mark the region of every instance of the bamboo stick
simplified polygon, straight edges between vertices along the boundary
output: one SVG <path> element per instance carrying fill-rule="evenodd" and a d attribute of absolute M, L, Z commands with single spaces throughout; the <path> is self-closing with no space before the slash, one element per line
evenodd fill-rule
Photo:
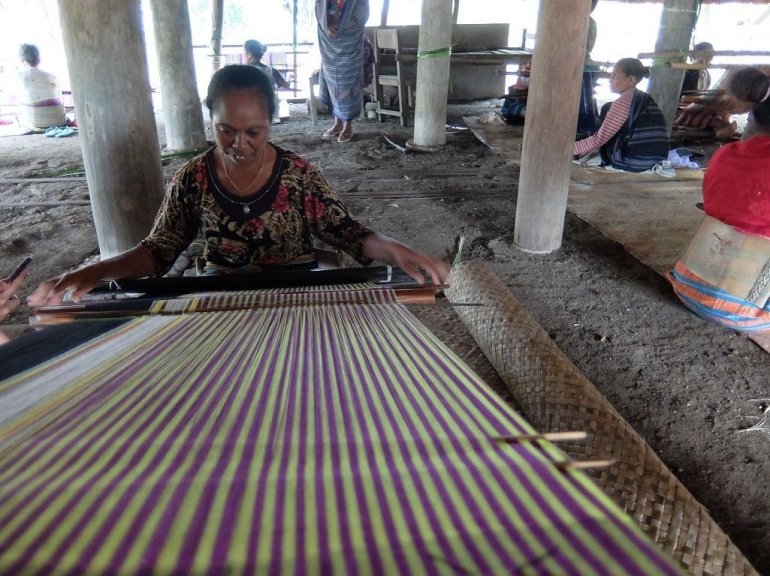
<path fill-rule="evenodd" d="M 492 438 L 497 442 L 513 443 L 525 441 L 546 440 L 554 442 L 557 441 L 565 441 L 582 440 L 587 438 L 587 433 L 583 431 L 564 431 L 560 432 L 553 432 L 529 434 L 522 434 Z"/>

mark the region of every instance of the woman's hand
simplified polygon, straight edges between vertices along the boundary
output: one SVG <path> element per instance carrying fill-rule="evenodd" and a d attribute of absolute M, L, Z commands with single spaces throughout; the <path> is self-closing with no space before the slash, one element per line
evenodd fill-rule
<path fill-rule="evenodd" d="M 119 255 L 85 267 L 73 272 L 67 273 L 44 282 L 28 297 L 28 303 L 33 306 L 49 306 L 61 304 L 65 295 L 69 293 L 72 302 L 78 302 L 102 280 L 111 280 L 146 277 L 155 273 L 155 263 L 149 251 L 139 246 Z"/>
<path fill-rule="evenodd" d="M 416 280 L 419 284 L 423 284 L 425 280 L 421 270 L 426 272 L 431 278 L 434 284 L 438 285 L 443 284 L 450 274 L 450 267 L 444 262 L 433 259 L 422 253 L 414 250 L 397 241 L 377 233 L 372 233 L 364 240 L 363 252 L 366 257 L 387 262 L 399 267 Z"/>
<path fill-rule="evenodd" d="M 21 304 L 20 299 L 14 295 L 19 288 L 28 274 L 28 269 L 25 269 L 16 279 L 10 282 L 7 279 L 0 281 L 0 320 L 2 320 L 13 310 Z"/>
<path fill-rule="evenodd" d="M 62 304 L 64 298 L 68 293 L 72 302 L 80 302 L 83 296 L 92 290 L 102 278 L 102 271 L 97 263 L 43 282 L 33 293 L 28 296 L 28 303 L 32 306 L 50 306 Z"/>
<path fill-rule="evenodd" d="M 13 310 L 20 305 L 21 301 L 15 294 L 16 290 L 21 286 L 28 273 L 27 268 L 21 272 L 17 278 L 10 282 L 6 279 L 0 281 L 0 322 Z M 0 331 L 0 345 L 7 343 L 11 340 L 4 332 Z"/>

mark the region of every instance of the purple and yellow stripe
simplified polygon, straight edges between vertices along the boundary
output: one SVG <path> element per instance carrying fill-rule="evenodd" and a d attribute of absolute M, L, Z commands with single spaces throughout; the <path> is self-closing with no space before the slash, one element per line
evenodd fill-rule
<path fill-rule="evenodd" d="M 138 344 L 76 373 L 80 354 L 69 354 L 14 379 L 4 389 L 34 384 L 55 371 L 61 384 L 51 397 L 7 423 L 0 449 L 0 573 L 177 574 L 511 574 L 675 574 L 679 572 L 582 473 L 553 466 L 566 456 L 547 441 L 500 444 L 493 437 L 534 431 L 400 305 L 317 305 L 166 317 L 157 325 L 142 318 L 111 337 L 114 341 L 141 332 Z"/>

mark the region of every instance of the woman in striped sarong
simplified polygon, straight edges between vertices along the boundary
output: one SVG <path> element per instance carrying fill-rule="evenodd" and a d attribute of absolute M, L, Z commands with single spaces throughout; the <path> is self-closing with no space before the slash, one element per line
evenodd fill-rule
<path fill-rule="evenodd" d="M 729 91 L 738 101 L 754 103 L 752 110 L 758 133 L 750 139 L 725 145 L 716 152 L 709 163 L 703 183 L 704 209 L 707 215 L 746 236 L 765 238 L 770 244 L 770 79 L 755 67 L 741 69 L 728 80 Z M 680 259 L 668 277 L 676 293 L 686 306 L 703 318 L 742 331 L 770 331 L 770 302 L 757 297 L 750 301 L 729 292 L 723 288 L 705 280 L 689 268 L 702 264 L 696 259 L 688 266 Z M 747 269 L 755 270 L 753 275 L 745 278 L 746 283 L 761 287 L 767 274 L 761 260 L 756 266 L 756 254 L 736 254 L 733 276 Z M 746 261 L 754 265 L 745 267 Z M 691 243 L 688 253 L 693 252 Z"/>
<path fill-rule="evenodd" d="M 337 137 L 339 142 L 349 142 L 353 135 L 352 120 L 360 114 L 363 95 L 364 48 L 365 44 L 364 28 L 369 16 L 369 0 L 316 0 L 316 14 L 318 22 L 318 34 L 322 63 L 319 80 L 319 100 L 327 106 L 336 119 L 334 125 L 323 134 L 325 138 Z"/>

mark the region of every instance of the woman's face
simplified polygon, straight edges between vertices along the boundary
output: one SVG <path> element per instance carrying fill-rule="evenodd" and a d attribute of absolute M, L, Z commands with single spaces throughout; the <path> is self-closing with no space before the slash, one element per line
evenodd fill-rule
<path fill-rule="evenodd" d="M 612 92 L 620 94 L 635 86 L 637 82 L 635 76 L 627 76 L 619 67 L 615 66 L 610 76 L 610 87 Z"/>
<path fill-rule="evenodd" d="M 242 90 L 224 94 L 213 107 L 211 118 L 214 135 L 217 146 L 224 156 L 235 164 L 243 166 L 262 160 L 262 151 L 268 139 L 271 124 L 271 120 L 268 114 L 268 106 L 255 90 Z"/>

